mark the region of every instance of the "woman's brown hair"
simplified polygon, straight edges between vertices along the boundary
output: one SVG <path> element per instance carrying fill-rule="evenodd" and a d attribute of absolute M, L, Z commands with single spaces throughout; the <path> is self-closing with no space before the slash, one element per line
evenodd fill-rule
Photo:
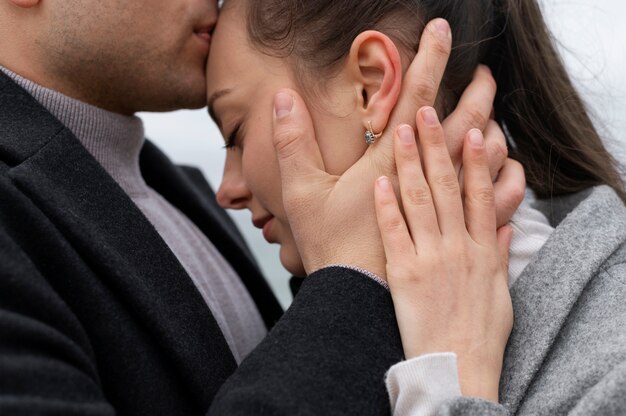
<path fill-rule="evenodd" d="M 331 76 L 347 55 L 356 36 L 366 30 L 373 29 L 386 33 L 406 54 L 415 54 L 424 24 L 437 16 L 445 18 L 452 28 L 453 48 L 443 81 L 441 98 L 445 112 L 453 109 L 478 64 L 485 63 L 491 68 L 498 86 L 498 93 L 494 105 L 496 118 L 508 135 L 511 155 L 524 165 L 529 186 L 541 198 L 576 192 L 600 184 L 610 185 L 626 202 L 626 195 L 616 162 L 606 149 L 590 118 L 583 102 L 573 85 L 557 52 L 536 0 L 247 0 L 248 32 L 252 44 L 264 53 L 288 58 L 305 73 L 320 78 Z"/>

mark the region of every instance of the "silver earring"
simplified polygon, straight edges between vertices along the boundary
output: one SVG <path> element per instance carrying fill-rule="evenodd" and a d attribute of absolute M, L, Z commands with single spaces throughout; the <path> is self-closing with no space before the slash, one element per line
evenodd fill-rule
<path fill-rule="evenodd" d="M 364 136 L 365 140 L 368 145 L 372 145 L 375 141 L 378 138 L 382 136 L 382 132 L 378 133 L 374 133 L 371 120 L 369 121 L 368 122 L 368 128 L 367 128 Z"/>

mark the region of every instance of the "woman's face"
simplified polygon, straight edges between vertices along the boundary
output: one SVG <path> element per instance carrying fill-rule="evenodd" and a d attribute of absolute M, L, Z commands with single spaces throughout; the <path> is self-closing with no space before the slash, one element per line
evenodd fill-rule
<path fill-rule="evenodd" d="M 280 258 L 283 265 L 296 276 L 305 274 L 285 213 L 282 201 L 279 169 L 272 142 L 273 97 L 280 88 L 292 88 L 305 97 L 297 84 L 288 60 L 267 56 L 254 49 L 248 43 L 244 14 L 240 2 L 230 1 L 222 12 L 213 36 L 208 66 L 208 86 L 209 108 L 225 139 L 228 148 L 223 179 L 217 195 L 218 204 L 226 208 L 251 210 L 253 224 L 262 230 L 267 242 L 281 244 Z M 357 112 L 357 92 L 342 74 L 325 83 L 325 92 L 305 100 L 313 120 L 316 135 L 327 171 L 333 174 L 341 174 L 351 166 L 364 152 L 367 146 L 363 140 L 364 126 Z"/>

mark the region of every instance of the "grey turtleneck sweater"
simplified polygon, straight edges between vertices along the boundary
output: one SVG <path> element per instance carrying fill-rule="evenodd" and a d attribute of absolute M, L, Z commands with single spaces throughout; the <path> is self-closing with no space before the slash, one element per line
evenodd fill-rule
<path fill-rule="evenodd" d="M 127 194 L 151 223 L 187 272 L 215 317 L 238 364 L 259 343 L 266 333 L 264 323 L 251 297 L 234 271 L 204 234 L 183 214 L 147 185 L 140 174 L 139 155 L 144 142 L 144 131 L 141 119 L 109 112 L 74 99 L 36 84 L 0 66 L 1 70 L 27 91 L 70 130 Z"/>

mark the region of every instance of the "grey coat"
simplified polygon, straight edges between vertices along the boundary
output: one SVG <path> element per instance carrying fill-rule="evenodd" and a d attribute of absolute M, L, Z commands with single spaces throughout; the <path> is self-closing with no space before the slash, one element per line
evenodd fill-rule
<path fill-rule="evenodd" d="M 460 398 L 448 402 L 439 409 L 438 415 L 591 415 L 626 415 L 626 207 L 612 189 L 602 186 L 580 194 L 541 202 L 538 207 L 545 213 L 556 230 L 511 289 L 515 319 L 513 329 L 506 352 L 500 387 L 500 405 L 476 399 Z"/>

